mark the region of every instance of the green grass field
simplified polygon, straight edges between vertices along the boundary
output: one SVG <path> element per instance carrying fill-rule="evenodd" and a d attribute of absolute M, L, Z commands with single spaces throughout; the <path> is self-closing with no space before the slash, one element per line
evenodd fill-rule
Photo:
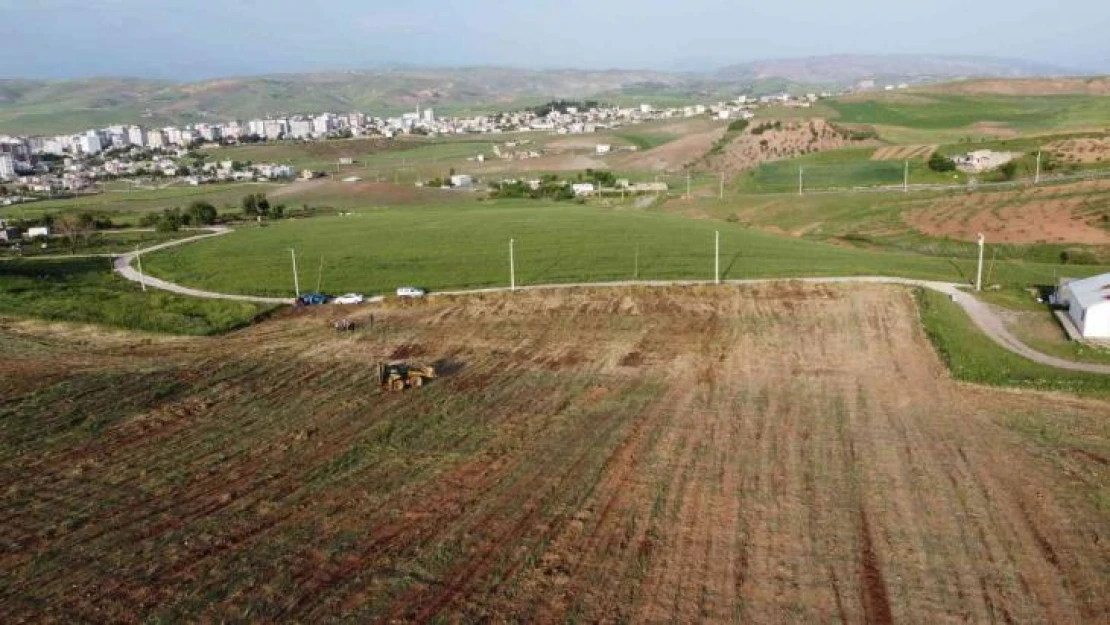
<path fill-rule="evenodd" d="M 18 250 L 10 246 L 0 247 L 0 257 L 17 257 L 21 258 L 56 257 L 70 255 L 119 253 L 134 250 L 138 246 L 145 247 L 170 240 L 194 236 L 196 232 L 183 230 L 174 232 L 140 231 L 127 230 L 123 231 L 106 230 L 95 232 L 86 238 L 80 239 L 74 248 L 65 237 L 53 237 L 45 249 L 35 244 L 24 245 Z"/>
<path fill-rule="evenodd" d="M 1088 373 L 1067 371 L 1034 363 L 1000 347 L 978 329 L 964 311 L 942 294 L 930 291 L 918 290 L 916 295 L 923 324 L 926 332 L 954 377 L 964 381 L 995 386 L 1008 386 L 1039 390 L 1063 391 L 1106 398 L 1110 396 L 1110 376 Z"/>
<path fill-rule="evenodd" d="M 851 148 L 815 153 L 792 159 L 762 163 L 758 167 L 740 174 L 734 181 L 733 190 L 743 193 L 783 193 L 798 192 L 799 168 L 802 169 L 804 189 L 815 190 L 848 189 L 859 187 L 892 186 L 903 184 L 905 163 L 900 160 L 870 160 L 876 148 Z M 940 173 L 930 170 L 922 158 L 909 159 L 909 184 L 964 184 L 968 178 L 962 173 Z"/>
<path fill-rule="evenodd" d="M 911 95 L 897 94 L 878 94 L 865 99 L 858 97 L 828 100 L 824 104 L 837 112 L 837 121 L 845 123 L 868 124 L 926 130 L 948 130 L 968 127 L 980 122 L 1002 123 L 1024 133 L 1057 132 L 1106 127 L 1110 122 L 1110 110 L 1104 97 L 1077 95 L 1055 96 L 1033 96 L 961 95 L 924 93 Z"/>
<path fill-rule="evenodd" d="M 387 292 L 404 283 L 437 289 L 506 285 L 509 281 L 508 241 L 515 238 L 518 284 L 528 284 L 631 279 L 711 279 L 713 275 L 713 232 L 720 229 L 722 278 L 881 274 L 968 282 L 973 264 L 971 256 L 957 259 L 856 249 L 773 235 L 722 222 L 689 219 L 671 214 L 527 201 L 505 201 L 456 206 L 393 208 L 356 213 L 350 216 L 287 221 L 260 228 L 245 229 L 227 236 L 143 257 L 149 273 L 185 284 L 234 293 L 289 295 L 293 289 L 288 249 L 297 249 L 302 289 L 314 288 L 318 280 L 325 291 Z M 996 282 L 1026 284 L 1049 281 L 1062 267 L 1041 263 L 999 262 L 994 272 Z M 1092 274 L 1101 268 L 1091 266 L 1081 270 Z"/>
<path fill-rule="evenodd" d="M 207 300 L 181 296 L 154 290 L 143 292 L 138 285 L 124 280 L 111 272 L 111 261 L 107 258 L 71 258 L 73 259 L 0 260 L 0 315 L 82 323 L 91 323 L 152 332 L 195 335 L 218 334 L 247 324 L 271 308 L 253 304 L 221 300 Z"/>
<path fill-rule="evenodd" d="M 142 214 L 174 207 L 184 208 L 194 201 L 201 200 L 210 202 L 222 212 L 230 210 L 238 211 L 241 198 L 248 193 L 267 192 L 277 189 L 280 185 L 268 183 L 237 183 L 186 187 L 178 186 L 152 190 L 112 191 L 64 199 L 33 202 L 0 208 L 0 218 L 36 218 L 49 214 L 90 212 L 99 215 L 107 215 L 115 222 L 123 224 L 135 223 Z"/>

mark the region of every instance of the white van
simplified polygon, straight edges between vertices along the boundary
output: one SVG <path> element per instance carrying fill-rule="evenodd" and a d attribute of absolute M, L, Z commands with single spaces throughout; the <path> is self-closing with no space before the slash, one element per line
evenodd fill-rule
<path fill-rule="evenodd" d="M 420 298 L 425 296 L 426 292 L 424 289 L 408 286 L 398 287 L 396 293 L 399 298 Z"/>

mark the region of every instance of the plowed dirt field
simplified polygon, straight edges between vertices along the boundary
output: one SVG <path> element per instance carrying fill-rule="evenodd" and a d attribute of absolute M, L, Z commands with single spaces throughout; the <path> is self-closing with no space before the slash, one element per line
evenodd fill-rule
<path fill-rule="evenodd" d="M 950 381 L 921 329 L 910 292 L 889 286 L 828 287 L 788 284 L 762 287 L 523 293 L 437 299 L 376 309 L 323 308 L 289 313 L 220 339 L 172 340 L 65 334 L 27 324 L 0 327 L 0 608 L 7 622 L 271 621 L 768 622 L 1096 622 L 1110 612 L 1110 405 L 1093 401 L 969 387 Z M 392 357 L 439 363 L 442 376 L 420 390 L 386 394 L 376 388 L 373 363 Z M 362 324 L 355 332 L 336 334 L 329 323 L 342 314 Z"/>

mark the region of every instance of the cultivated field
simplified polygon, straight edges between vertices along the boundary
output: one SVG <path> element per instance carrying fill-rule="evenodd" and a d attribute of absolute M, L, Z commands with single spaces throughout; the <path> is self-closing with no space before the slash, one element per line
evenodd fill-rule
<path fill-rule="evenodd" d="M 12 622 L 192 620 L 644 622 L 1096 622 L 1110 610 L 1109 428 L 1106 403 L 969 387 L 950 382 L 922 332 L 908 291 L 876 287 L 844 289 L 788 284 L 762 288 L 521 294 L 438 300 L 373 312 L 375 326 L 338 337 L 328 327 L 335 308 L 305 311 L 217 340 L 73 339 L 23 328 L 0 332 L 6 355 L 0 362 L 0 475 L 4 479 L 0 607 Z M 444 376 L 420 390 L 387 395 L 374 388 L 373 362 L 393 356 L 440 362 Z"/>

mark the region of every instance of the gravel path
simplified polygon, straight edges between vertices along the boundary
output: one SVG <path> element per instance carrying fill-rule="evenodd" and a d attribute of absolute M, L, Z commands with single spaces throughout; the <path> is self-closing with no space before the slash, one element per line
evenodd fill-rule
<path fill-rule="evenodd" d="M 1007 350 L 1035 362 L 1057 368 L 1110 375 L 1110 365 L 1075 362 L 1038 352 L 1022 342 L 1011 333 L 999 315 L 988 306 L 963 289 L 959 283 L 891 277 L 864 276 L 856 277 L 773 278 L 769 279 L 725 280 L 721 284 L 737 286 L 763 284 L 791 280 L 805 283 L 828 284 L 875 283 L 927 288 L 947 295 L 964 309 L 972 320 L 988 337 Z M 140 273 L 132 266 L 137 257 L 143 254 L 230 233 L 232 229 L 222 226 L 210 227 L 206 234 L 170 241 L 141 250 L 117 256 L 114 261 L 114 270 L 127 280 L 143 283 L 150 287 L 190 296 L 270 304 L 293 304 L 293 298 L 274 298 L 221 293 L 186 287 Z M 656 281 L 644 280 L 519 286 L 516 291 L 533 291 L 580 288 L 605 288 L 638 286 L 655 287 L 712 285 L 712 280 L 678 280 Z M 483 293 L 498 293 L 511 291 L 509 286 L 449 291 L 438 291 L 431 296 L 456 296 Z M 372 303 L 382 298 L 368 298 L 368 302 Z"/>

